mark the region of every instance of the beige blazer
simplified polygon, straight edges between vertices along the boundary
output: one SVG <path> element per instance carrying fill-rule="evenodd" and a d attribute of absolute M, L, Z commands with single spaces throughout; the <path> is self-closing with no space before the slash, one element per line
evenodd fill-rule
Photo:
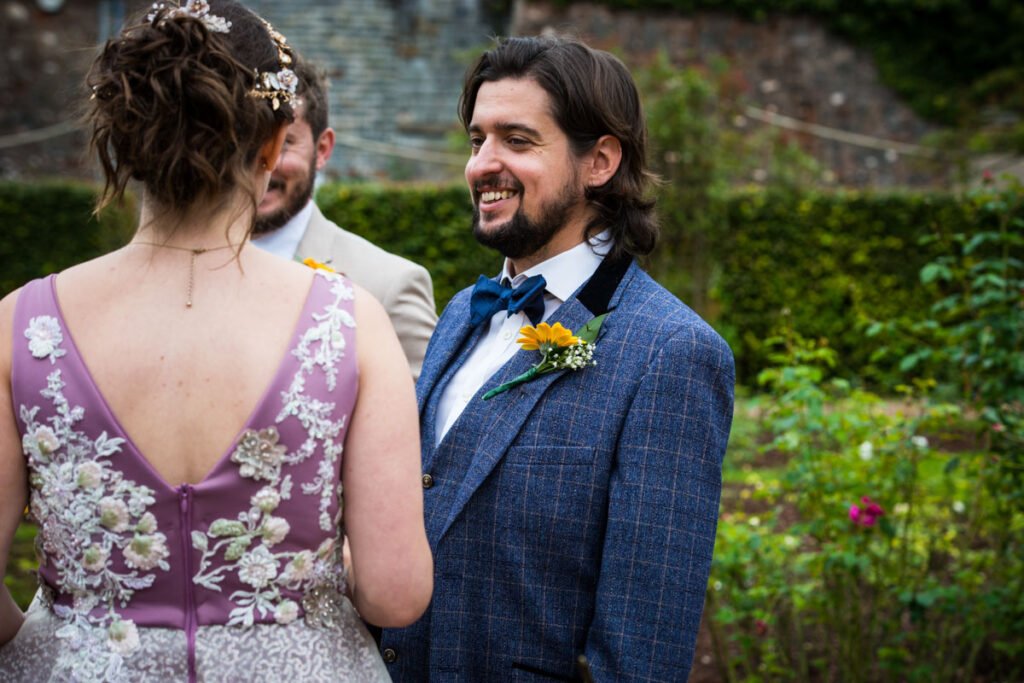
<path fill-rule="evenodd" d="M 438 319 L 433 294 L 432 279 L 425 268 L 406 259 L 386 251 L 363 238 L 344 230 L 326 218 L 314 203 L 311 219 L 295 253 L 297 260 L 309 258 L 328 263 L 333 269 L 344 274 L 378 299 L 388 313 L 409 363 L 414 379 L 418 378 L 428 342 Z"/>

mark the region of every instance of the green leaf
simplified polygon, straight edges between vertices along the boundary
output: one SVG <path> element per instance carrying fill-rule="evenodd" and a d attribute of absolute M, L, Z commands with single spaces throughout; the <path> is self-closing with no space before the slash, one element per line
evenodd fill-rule
<path fill-rule="evenodd" d="M 958 467 L 960 463 L 960 459 L 958 456 L 954 456 L 947 462 L 943 469 L 944 474 L 948 475 L 954 471 Z"/>
<path fill-rule="evenodd" d="M 591 344 L 595 342 L 604 320 L 608 314 L 606 313 L 594 318 L 588 322 L 575 333 L 575 336 Z"/>

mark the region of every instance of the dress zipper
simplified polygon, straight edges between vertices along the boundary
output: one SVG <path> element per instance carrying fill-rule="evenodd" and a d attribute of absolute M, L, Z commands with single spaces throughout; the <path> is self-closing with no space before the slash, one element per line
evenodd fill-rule
<path fill-rule="evenodd" d="M 185 623 L 185 628 L 187 641 L 188 679 L 189 683 L 196 683 L 195 641 L 197 629 L 192 578 L 191 517 L 192 487 L 187 484 L 182 484 L 178 491 L 179 495 L 180 524 L 181 528 L 181 541 L 184 563 Z"/>

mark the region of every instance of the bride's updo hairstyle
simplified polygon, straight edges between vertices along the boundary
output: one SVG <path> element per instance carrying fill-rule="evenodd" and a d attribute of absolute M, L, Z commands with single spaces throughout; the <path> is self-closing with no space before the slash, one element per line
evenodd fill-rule
<path fill-rule="evenodd" d="M 281 124 L 294 120 L 292 105 L 296 85 L 291 67 L 292 53 L 285 41 L 268 23 L 240 4 L 231 0 L 189 0 L 181 3 L 158 3 L 142 18 L 129 24 L 118 37 L 107 42 L 91 68 L 87 82 L 92 92 L 86 116 L 92 130 L 91 145 L 102 167 L 106 182 L 97 210 L 122 197 L 129 179 L 139 181 L 160 213 L 181 221 L 194 212 L 220 208 L 235 188 L 243 188 L 256 206 L 254 169 L 261 146 L 269 140 Z"/>

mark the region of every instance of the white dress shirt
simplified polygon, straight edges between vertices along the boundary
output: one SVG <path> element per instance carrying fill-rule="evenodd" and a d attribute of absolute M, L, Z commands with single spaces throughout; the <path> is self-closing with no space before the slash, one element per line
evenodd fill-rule
<path fill-rule="evenodd" d="M 313 205 L 311 200 L 284 225 L 278 229 L 253 237 L 251 241 L 255 246 L 288 260 L 293 260 L 299 244 L 303 237 L 312 215 Z"/>
<path fill-rule="evenodd" d="M 484 383 L 520 349 L 516 342 L 521 328 L 532 323 L 523 311 L 510 315 L 503 309 L 483 323 L 487 328 L 468 358 L 444 389 L 438 405 L 435 426 L 435 444 L 439 443 Z M 546 282 L 543 320 L 547 320 L 549 316 L 592 276 L 611 247 L 608 233 L 604 232 L 511 278 L 511 284 L 514 288 L 533 275 L 543 275 Z M 506 258 L 500 280 L 507 283 L 510 278 L 509 263 Z"/>

